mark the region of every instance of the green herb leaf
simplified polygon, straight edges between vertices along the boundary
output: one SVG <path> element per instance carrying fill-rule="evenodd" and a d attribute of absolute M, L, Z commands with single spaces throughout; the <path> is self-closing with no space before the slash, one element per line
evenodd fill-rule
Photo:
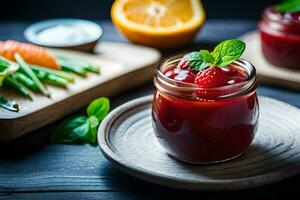
<path fill-rule="evenodd" d="M 99 124 L 99 120 L 94 116 L 92 116 L 88 118 L 84 116 L 80 116 L 65 122 L 55 130 L 51 138 L 52 142 L 59 143 L 90 143 L 92 144 L 96 142 L 97 136 L 97 129 Z"/>
<path fill-rule="evenodd" d="M 101 122 L 108 113 L 110 109 L 110 103 L 108 98 L 102 97 L 100 98 L 99 98 L 90 103 L 87 109 L 87 114 L 89 117 L 94 116 Z"/>
<path fill-rule="evenodd" d="M 51 138 L 52 142 L 59 143 L 85 143 L 96 144 L 97 140 L 97 129 L 100 123 L 103 119 L 108 113 L 110 108 L 109 99 L 103 97 L 95 100 L 89 105 L 87 109 L 88 117 L 82 116 L 77 117 L 73 119 L 63 122 L 54 132 Z"/>
<path fill-rule="evenodd" d="M 183 59 L 188 60 L 189 66 L 192 69 L 196 71 L 199 71 L 207 67 L 208 65 L 209 67 L 209 63 L 205 62 L 202 56 L 199 52 L 192 52 L 188 54 L 183 57 Z"/>
<path fill-rule="evenodd" d="M 88 133 L 89 135 L 89 123 L 87 117 L 83 116 L 78 116 L 80 117 L 77 117 L 68 121 L 66 121 L 59 126 L 54 132 L 51 139 L 53 142 L 60 143 L 74 143 L 79 142 L 83 137 L 84 139 Z"/>
<path fill-rule="evenodd" d="M 290 13 L 299 12 L 300 10 L 300 0 L 285 0 L 276 5 L 276 7 L 275 7 L 278 12 L 286 13 L 286 12 Z"/>
<path fill-rule="evenodd" d="M 8 110 L 12 111 L 17 112 L 19 111 L 19 107 L 17 103 L 13 101 L 8 100 L 1 96 L 0 97 L 0 107 L 2 107 Z"/>
<path fill-rule="evenodd" d="M 209 63 L 213 63 L 214 61 L 214 59 L 210 52 L 207 50 L 200 50 L 199 52 L 204 62 Z"/>
<path fill-rule="evenodd" d="M 226 40 L 217 45 L 212 53 L 213 59 L 214 57 L 214 64 L 215 64 L 220 67 L 222 67 L 226 66 L 230 64 L 236 60 L 240 58 L 244 51 L 246 46 L 244 42 L 239 40 L 235 40 L 233 39 L 231 40 Z"/>
<path fill-rule="evenodd" d="M 97 117 L 93 116 L 92 116 L 88 118 L 89 126 L 89 135 L 88 133 L 84 139 L 85 142 L 88 142 L 94 144 L 92 143 L 96 143 L 97 137 L 97 129 L 100 123 Z"/>
<path fill-rule="evenodd" d="M 236 60 L 240 58 L 240 57 L 243 53 L 245 49 L 245 43 L 239 40 L 235 40 L 234 39 L 230 40 L 226 40 L 222 42 L 216 46 L 213 52 L 209 52 L 208 50 L 201 50 L 198 52 L 192 52 L 186 55 L 181 59 L 186 60 L 187 60 L 190 68 L 196 71 L 200 71 L 205 68 L 209 66 L 213 66 L 224 67 L 230 64 Z"/>

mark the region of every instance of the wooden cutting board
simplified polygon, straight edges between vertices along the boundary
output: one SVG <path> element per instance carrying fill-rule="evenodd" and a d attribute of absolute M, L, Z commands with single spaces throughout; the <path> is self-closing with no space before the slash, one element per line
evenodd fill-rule
<path fill-rule="evenodd" d="M 297 90 L 300 90 L 300 71 L 283 68 L 278 67 L 271 64 L 265 59 L 262 53 L 261 48 L 259 33 L 257 31 L 253 31 L 248 33 L 239 38 L 246 42 L 247 47 L 245 53 L 244 51 L 243 57 L 251 62 L 255 66 L 257 70 L 257 74 L 260 82 L 273 85 L 280 86 Z"/>
<path fill-rule="evenodd" d="M 51 93 L 51 99 L 38 94 L 34 94 L 33 101 L 25 99 L 12 91 L 1 87 L 0 94 L 7 98 L 18 102 L 20 108 L 20 112 L 13 112 L 0 108 L 0 141 L 5 141 L 13 139 L 42 127 L 86 106 L 92 100 L 98 97 L 114 95 L 150 80 L 154 77 L 157 64 L 160 60 L 161 56 L 157 50 L 150 48 L 130 44 L 114 42 L 102 42 L 96 47 L 95 54 L 90 54 L 79 52 L 65 50 L 49 49 L 49 51 L 53 53 L 72 57 L 88 61 L 96 65 L 100 66 L 101 74 L 99 75 L 89 73 L 87 77 L 84 78 L 76 76 L 76 80 L 74 84 L 70 84 L 67 89 L 50 86 L 47 87 Z"/>

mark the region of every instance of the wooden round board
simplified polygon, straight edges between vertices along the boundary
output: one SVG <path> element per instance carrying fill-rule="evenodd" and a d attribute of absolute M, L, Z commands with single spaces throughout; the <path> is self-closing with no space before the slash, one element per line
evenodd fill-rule
<path fill-rule="evenodd" d="M 257 31 L 253 31 L 246 34 L 240 37 L 246 44 L 246 49 L 242 57 L 249 61 L 256 67 L 259 80 L 264 83 L 285 87 L 293 89 L 300 90 L 300 70 L 293 70 L 285 68 L 281 68 L 273 65 L 268 62 L 264 57 L 262 53 L 261 48 L 259 33 Z"/>
<path fill-rule="evenodd" d="M 191 165 L 178 161 L 167 155 L 157 141 L 152 130 L 151 119 L 151 109 L 152 95 L 127 102 L 111 112 L 102 123 L 98 132 L 98 141 L 101 149 L 107 159 L 111 161 L 122 170 L 127 173 L 143 180 L 162 185 L 176 188 L 192 190 L 235 190 L 255 187 L 275 182 L 292 176 L 300 172 L 300 110 L 294 107 L 280 101 L 265 97 L 260 97 L 260 114 L 259 129 L 251 146 L 242 156 L 231 161 L 218 164 L 206 165 Z"/>

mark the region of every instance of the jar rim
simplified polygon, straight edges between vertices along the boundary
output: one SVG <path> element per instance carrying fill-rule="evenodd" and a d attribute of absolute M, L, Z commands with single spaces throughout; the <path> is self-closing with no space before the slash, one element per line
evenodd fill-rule
<path fill-rule="evenodd" d="M 265 19 L 275 22 L 286 24 L 300 24 L 300 20 L 294 19 L 290 18 L 292 19 L 283 19 L 283 18 L 278 16 L 279 13 L 280 15 L 280 12 L 274 12 L 275 8 L 275 5 L 272 5 L 268 7 L 263 11 L 262 16 L 262 18 Z"/>
<path fill-rule="evenodd" d="M 164 75 L 160 68 L 165 66 L 169 66 L 176 63 L 180 61 L 184 54 L 182 54 L 175 56 L 169 58 L 157 66 L 156 76 L 154 79 L 154 83 L 157 89 L 168 93 L 176 96 L 176 95 L 180 96 L 184 93 L 186 97 L 190 98 L 192 93 L 199 91 L 228 91 L 226 90 L 237 91 L 235 92 L 219 96 L 217 98 L 226 98 L 240 95 L 250 90 L 256 89 L 257 85 L 256 70 L 254 66 L 251 63 L 244 59 L 239 59 L 233 62 L 233 66 L 234 65 L 242 67 L 246 71 L 248 76 L 247 80 L 236 84 L 212 88 L 204 88 L 192 83 L 186 83 L 176 80 L 170 78 Z"/>

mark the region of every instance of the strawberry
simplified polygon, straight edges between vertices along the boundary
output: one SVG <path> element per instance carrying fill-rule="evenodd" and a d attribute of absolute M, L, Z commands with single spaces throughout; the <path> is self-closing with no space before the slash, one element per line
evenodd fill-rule
<path fill-rule="evenodd" d="M 200 87 L 203 88 L 212 88 L 219 87 L 227 85 L 228 77 L 225 71 L 224 71 L 219 67 L 209 67 L 199 72 L 196 77 L 194 83 Z"/>

